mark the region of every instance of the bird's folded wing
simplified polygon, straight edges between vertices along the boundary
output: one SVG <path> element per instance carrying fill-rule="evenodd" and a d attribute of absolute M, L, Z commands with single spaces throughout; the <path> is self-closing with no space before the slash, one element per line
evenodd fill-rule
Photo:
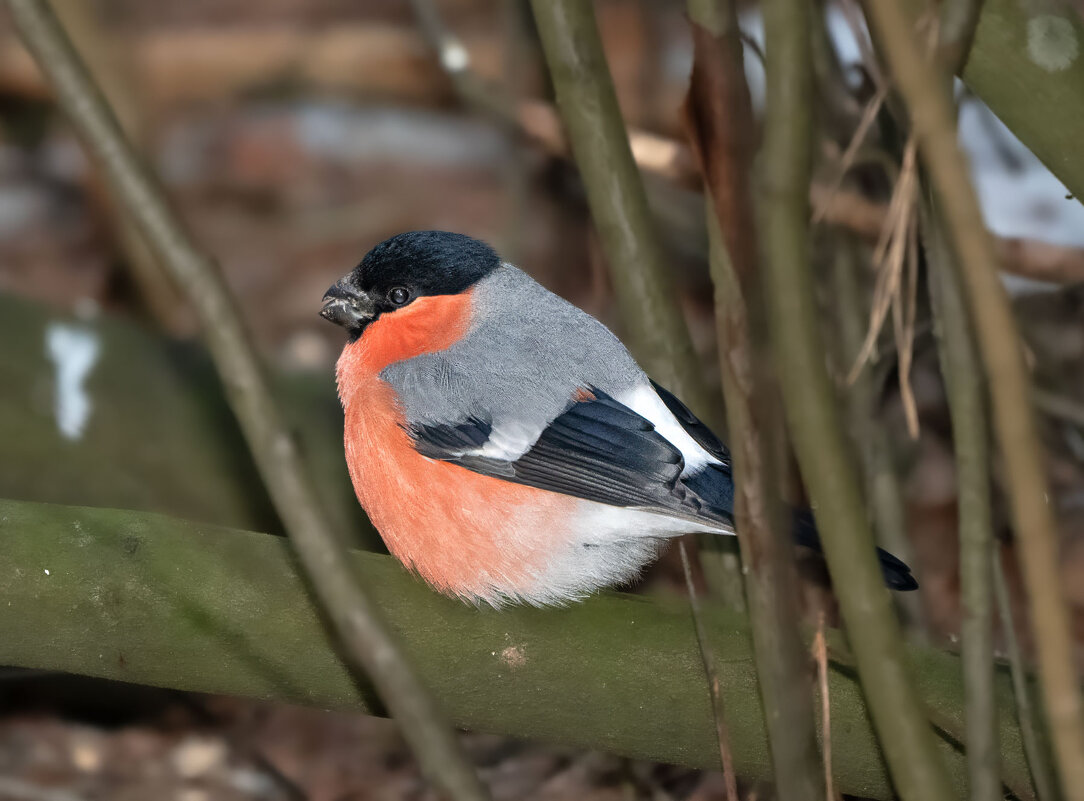
<path fill-rule="evenodd" d="M 685 464 L 681 451 L 657 431 L 649 420 L 596 388 L 587 388 L 583 400 L 570 402 L 567 408 L 550 422 L 523 452 L 510 459 L 488 454 L 500 449 L 486 448 L 498 435 L 492 422 L 477 417 L 435 424 L 414 424 L 407 427 L 418 452 L 427 457 L 455 463 L 476 472 L 541 489 L 614 506 L 637 508 L 703 522 L 731 524 L 730 511 L 707 502 L 682 479 Z M 720 463 L 717 468 L 728 471 L 728 465 Z"/>

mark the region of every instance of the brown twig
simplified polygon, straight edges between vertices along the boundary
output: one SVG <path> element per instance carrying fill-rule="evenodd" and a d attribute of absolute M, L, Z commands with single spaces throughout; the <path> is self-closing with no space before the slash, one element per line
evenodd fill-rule
<path fill-rule="evenodd" d="M 944 225 L 932 192 L 921 192 L 921 219 L 929 271 L 929 288 L 940 360 L 950 407 L 957 472 L 961 613 L 961 653 L 964 681 L 969 796 L 972 801 L 999 801 L 1002 789 L 993 643 L 994 605 L 991 568 L 995 557 L 990 489 L 988 412 L 985 394 L 985 380 L 974 332 L 963 297 L 958 266 L 946 239 Z M 941 6 L 936 29 L 936 56 L 942 64 L 945 91 L 951 92 L 951 76 L 964 66 L 983 0 L 946 0 Z M 929 184 L 928 176 L 922 176 L 924 190 Z"/>
<path fill-rule="evenodd" d="M 865 370 L 852 385 L 843 386 L 848 425 L 854 447 L 859 456 L 866 494 L 875 534 L 880 545 L 909 564 L 915 564 L 915 555 L 907 534 L 906 510 L 897 472 L 892 440 L 878 414 L 882 392 L 873 370 Z M 843 366 L 852 364 L 861 346 L 868 321 L 858 273 L 867 269 L 859 260 L 858 245 L 849 234 L 839 233 L 833 239 L 831 295 L 835 303 L 838 337 L 837 371 L 842 375 Z M 911 635 L 928 641 L 929 633 L 920 593 L 900 593 L 893 598 Z"/>
<path fill-rule="evenodd" d="M 679 540 L 678 544 L 694 627 L 712 702 L 713 719 L 715 724 L 728 801 L 739 801 L 733 760 L 720 685 L 714 665 L 712 653 L 702 621 L 698 598 L 692 576 L 691 568 L 684 542 Z"/>
<path fill-rule="evenodd" d="M 1057 783 L 1040 742 L 1039 727 L 1032 701 L 1026 667 L 1017 636 L 1012 607 L 999 551 L 995 550 L 991 557 L 991 573 L 997 609 L 1009 664 L 1016 714 L 1020 729 L 1020 735 L 1027 764 L 1038 801 L 1055 801 L 1057 797 Z"/>
<path fill-rule="evenodd" d="M 775 458 L 781 421 L 777 401 L 778 388 L 765 366 L 768 362 L 751 170 L 757 141 L 752 104 L 743 68 L 743 52 L 734 3 L 717 0 L 689 0 L 688 13 L 693 28 L 694 54 L 693 70 L 684 109 L 687 133 L 703 173 L 708 202 L 709 261 L 715 286 L 716 322 L 720 366 L 734 463 L 736 527 L 744 563 L 746 596 L 753 627 L 754 650 L 778 793 L 783 798 L 821 799 L 813 701 L 808 691 L 808 658 L 798 627 L 797 575 L 788 525 L 777 500 Z"/>
<path fill-rule="evenodd" d="M 856 156 L 876 118 L 888 94 L 888 86 L 886 84 L 879 88 L 863 109 L 863 113 L 846 149 L 843 153 L 835 170 L 836 173 L 827 190 L 814 206 L 813 224 L 823 222 L 829 208 L 833 205 L 847 173 L 853 165 Z"/>
<path fill-rule="evenodd" d="M 768 61 L 766 93 L 767 113 L 763 156 L 765 209 L 764 248 L 773 343 L 783 391 L 784 404 L 798 459 L 819 520 L 824 549 L 877 733 L 897 790 L 904 801 L 947 801 L 954 796 L 922 704 L 914 688 L 904 656 L 901 633 L 876 559 L 857 474 L 847 452 L 835 393 L 828 377 L 809 261 L 809 193 L 813 134 L 810 79 L 809 4 L 801 0 L 769 0 L 764 6 Z"/>
<path fill-rule="evenodd" d="M 983 220 L 965 161 L 958 148 L 956 124 L 951 99 L 933 65 L 925 58 L 912 32 L 913 21 L 896 0 L 873 0 L 868 6 L 870 19 L 907 108 L 967 290 L 966 295 L 988 376 L 996 430 L 1007 473 L 1007 483 L 1028 593 L 1046 710 L 1067 801 L 1084 800 L 1084 709 L 1073 663 L 1069 617 L 1058 566 L 1058 538 L 1033 414 L 1030 386 L 1015 319 L 996 270 L 997 253 Z"/>
<path fill-rule="evenodd" d="M 922 224 L 941 367 L 949 402 L 957 471 L 961 601 L 961 648 L 965 683 L 967 743 L 970 797 L 976 801 L 997 801 L 1001 790 L 993 656 L 993 607 L 990 569 L 994 551 L 989 469 L 988 416 L 985 393 L 985 378 L 963 297 L 959 276 L 931 197 L 923 196 Z"/>
<path fill-rule="evenodd" d="M 1006 272 L 1035 280 L 1058 284 L 1084 283 L 1084 249 L 1021 238 L 997 238 L 1000 256 L 999 265 Z M 832 184 L 813 183 L 810 188 L 810 200 L 823 223 L 847 229 L 870 241 L 877 241 L 885 228 L 890 206 L 844 187 L 833 190 Z M 636 164 L 642 170 L 686 186 L 699 186 L 700 174 L 693 155 L 685 144 L 671 138 L 633 128 L 628 131 L 629 143 Z M 555 110 L 546 102 L 527 99 L 516 106 L 516 115 L 524 135 L 553 156 L 567 157 L 569 150 Z"/>
<path fill-rule="evenodd" d="M 903 162 L 889 208 L 884 227 L 873 256 L 873 263 L 878 266 L 878 278 L 874 293 L 873 306 L 866 337 L 847 378 L 848 384 L 853 384 L 860 372 L 872 356 L 879 334 L 895 299 L 899 297 L 901 282 L 910 234 L 915 201 L 916 163 L 917 145 L 911 140 L 905 149 Z M 902 343 L 897 338 L 897 348 Z"/>
<path fill-rule="evenodd" d="M 918 260 L 918 225 L 916 216 L 912 212 L 906 232 L 904 276 L 899 289 L 892 301 L 893 325 L 898 357 L 898 384 L 909 436 L 916 440 L 919 435 L 919 423 L 917 407 L 910 377 L 913 355 L 917 309 L 917 293 L 919 269 Z"/>
<path fill-rule="evenodd" d="M 317 594 L 341 638 L 350 661 L 367 672 L 400 725 L 429 778 L 455 799 L 485 799 L 488 794 L 467 762 L 452 731 L 400 651 L 388 628 L 380 619 L 375 604 L 357 583 L 341 546 L 327 521 L 303 467 L 297 447 L 279 412 L 247 329 L 214 261 L 197 247 L 171 208 L 163 192 L 139 160 L 105 100 L 47 3 L 42 0 L 9 0 L 20 35 L 55 88 L 59 102 L 88 150 L 98 159 L 116 195 L 170 273 L 189 298 L 202 323 L 204 335 L 231 404 L 268 490 Z"/>
<path fill-rule="evenodd" d="M 825 616 L 823 610 L 818 616 L 818 625 L 812 647 L 813 656 L 817 666 L 817 674 L 821 705 L 822 748 L 824 767 L 825 797 L 831 801 L 837 801 L 839 797 L 835 791 L 832 769 L 831 707 L 829 691 L 827 643 L 825 636 Z"/>

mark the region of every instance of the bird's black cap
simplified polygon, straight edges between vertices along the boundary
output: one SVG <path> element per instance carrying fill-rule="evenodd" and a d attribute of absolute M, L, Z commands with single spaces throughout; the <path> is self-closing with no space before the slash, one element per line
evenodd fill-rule
<path fill-rule="evenodd" d="M 401 233 L 373 247 L 350 276 L 350 281 L 358 290 L 378 296 L 396 286 L 404 286 L 415 296 L 456 294 L 465 290 L 498 267 L 501 262 L 497 254 L 489 245 L 465 235 L 443 231 L 414 231 Z"/>
<path fill-rule="evenodd" d="M 461 293 L 501 265 L 500 257 L 489 245 L 465 235 L 442 231 L 413 231 L 397 235 L 373 247 L 356 268 L 333 285 L 324 296 L 320 314 L 326 319 L 345 328 L 353 342 L 380 315 L 405 305 L 422 296 L 451 295 Z"/>

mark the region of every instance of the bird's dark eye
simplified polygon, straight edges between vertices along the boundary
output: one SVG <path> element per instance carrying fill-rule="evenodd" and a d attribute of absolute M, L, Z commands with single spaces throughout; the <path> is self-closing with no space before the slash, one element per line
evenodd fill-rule
<path fill-rule="evenodd" d="M 396 306 L 402 306 L 410 300 L 410 293 L 405 287 L 394 287 L 388 292 L 387 297 L 389 302 Z"/>

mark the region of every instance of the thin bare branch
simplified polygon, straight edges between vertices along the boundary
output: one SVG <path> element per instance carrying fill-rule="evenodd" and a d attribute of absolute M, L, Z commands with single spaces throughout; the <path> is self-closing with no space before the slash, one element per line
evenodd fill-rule
<path fill-rule="evenodd" d="M 830 801 L 838 801 L 839 797 L 835 789 L 832 771 L 831 701 L 829 691 L 828 662 L 828 652 L 825 634 L 825 618 L 822 611 L 818 617 L 818 625 L 812 647 L 812 651 L 817 667 L 818 684 L 821 703 L 821 723 L 824 770 L 825 796 Z"/>
<path fill-rule="evenodd" d="M 950 95 L 913 35 L 913 21 L 897 0 L 873 0 L 868 6 L 870 19 L 897 85 L 911 115 L 912 124 L 967 289 L 966 296 L 988 376 L 997 435 L 1007 473 L 1007 481 L 1024 576 L 1029 593 L 1045 706 L 1067 801 L 1084 801 L 1084 709 L 1073 663 L 1069 616 L 1058 566 L 1058 540 L 1033 413 L 1030 384 L 1015 320 L 996 269 L 997 253 L 983 220 L 963 154 L 959 151 L 955 116 Z"/>
<path fill-rule="evenodd" d="M 770 741 L 774 774 L 780 798 L 823 799 L 807 653 L 798 628 L 797 577 L 789 526 L 777 497 L 776 434 L 781 428 L 777 386 L 766 366 L 767 331 L 764 316 L 751 170 L 756 146 L 756 128 L 750 95 L 743 67 L 743 51 L 734 3 L 717 0 L 690 0 L 687 11 L 693 28 L 694 64 L 685 109 L 686 130 L 703 173 L 708 200 L 709 263 L 715 287 L 716 323 L 720 366 L 734 463 L 736 528 L 746 569 L 744 583 L 753 629 L 754 651 Z"/>
<path fill-rule="evenodd" d="M 851 168 L 858 152 L 878 115 L 888 93 L 888 85 L 880 87 L 866 105 L 858 124 L 847 147 L 842 155 L 836 168 L 836 174 L 825 193 L 816 203 L 812 222 L 816 224 L 823 221 L 829 209 L 833 204 L 847 173 Z"/>
<path fill-rule="evenodd" d="M 767 292 L 777 364 L 783 389 L 784 404 L 802 472 L 817 513 L 827 560 L 874 723 L 896 787 L 904 801 L 947 801 L 954 797 L 932 732 L 903 656 L 902 636 L 876 560 L 857 475 L 847 451 L 834 391 L 827 372 L 809 261 L 809 191 L 811 179 L 812 122 L 809 42 L 810 4 L 801 0 L 770 0 L 764 5 L 767 46 L 767 114 L 763 157 L 766 207 L 763 246 L 769 283 Z"/>
<path fill-rule="evenodd" d="M 726 723 L 725 711 L 717 672 L 714 666 L 712 652 L 707 640 L 707 634 L 703 624 L 698 598 L 692 576 L 691 568 L 684 541 L 679 541 L 678 546 L 683 568 L 683 572 L 697 639 L 712 702 L 712 710 L 723 770 L 727 797 L 727 801 L 739 801 L 728 727 Z"/>
<path fill-rule="evenodd" d="M 914 549 L 907 536 L 906 512 L 891 439 L 878 414 L 882 392 L 873 370 L 866 370 L 850 385 L 845 387 L 847 422 L 853 444 L 861 463 L 866 496 L 875 535 L 880 545 L 909 564 L 915 564 Z M 838 345 L 837 365 L 851 364 L 860 348 L 868 320 L 859 282 L 859 273 L 867 268 L 859 260 L 858 245 L 850 235 L 842 234 L 835 237 L 833 246 L 831 291 L 837 321 Z M 920 593 L 899 593 L 894 599 L 912 638 L 930 639 Z"/>
<path fill-rule="evenodd" d="M 164 267 L 188 296 L 200 319 L 206 339 L 227 394 L 270 495 L 318 595 L 353 663 L 366 671 L 397 720 L 430 779 L 455 799 L 481 800 L 488 795 L 462 753 L 455 735 L 407 662 L 371 600 L 350 571 L 344 550 L 329 526 L 304 469 L 294 441 L 284 423 L 247 330 L 215 262 L 198 248 L 171 208 L 160 186 L 138 159 L 109 106 L 45 0 L 10 0 L 9 6 L 23 40 L 56 89 L 58 100 L 88 150 L 97 158 L 118 198 Z"/>
<path fill-rule="evenodd" d="M 998 238 L 1001 269 L 1014 275 L 1057 284 L 1084 283 L 1084 249 L 1021 238 Z M 871 241 L 877 241 L 884 229 L 889 207 L 856 191 L 843 188 L 833 189 L 831 184 L 815 183 L 810 186 L 811 203 L 819 210 L 824 223 L 846 228 Z M 700 186 L 700 174 L 694 158 L 685 144 L 669 137 L 633 128 L 628 131 L 629 145 L 637 166 L 643 171 L 688 186 Z M 567 158 L 569 148 L 554 108 L 550 104 L 537 100 L 524 100 L 515 107 L 515 114 L 524 135 L 552 155 Z"/>
<path fill-rule="evenodd" d="M 994 592 L 1003 636 L 1010 666 L 1010 674 L 1017 718 L 1024 752 L 1038 801 L 1057 801 L 1057 783 L 1040 742 L 1039 727 L 1032 701 L 1026 668 L 1018 640 L 1009 594 L 999 552 L 992 553 L 992 571 Z"/>
<path fill-rule="evenodd" d="M 935 212 L 932 198 L 923 194 L 923 226 L 932 303 L 941 362 L 951 413 L 957 477 L 962 620 L 961 625 L 961 647 L 965 686 L 969 797 L 974 801 L 997 801 L 1001 796 L 1001 787 L 996 706 L 994 694 L 992 565 L 994 550 L 989 469 L 988 418 L 985 393 L 985 378 L 963 296 L 956 265 Z"/>

